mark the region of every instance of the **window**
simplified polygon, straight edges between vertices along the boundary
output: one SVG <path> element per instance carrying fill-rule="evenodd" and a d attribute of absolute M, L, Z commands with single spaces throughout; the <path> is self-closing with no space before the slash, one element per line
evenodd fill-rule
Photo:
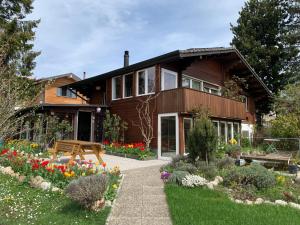
<path fill-rule="evenodd" d="M 246 112 L 248 112 L 248 97 L 246 96 L 242 96 L 242 102 L 246 104 L 245 105 Z"/>
<path fill-rule="evenodd" d="M 217 135 L 219 136 L 219 122 L 217 121 L 213 121 L 213 125 L 215 126 Z"/>
<path fill-rule="evenodd" d="M 228 121 L 227 126 L 227 141 L 228 141 L 233 138 L 234 138 L 233 133 L 233 123 L 229 123 Z"/>
<path fill-rule="evenodd" d="M 184 132 L 185 148 L 185 152 L 188 152 L 187 141 L 188 141 L 188 137 L 189 133 L 193 126 L 193 119 L 191 118 L 184 118 Z"/>
<path fill-rule="evenodd" d="M 219 95 L 220 95 L 219 86 L 215 85 L 205 82 L 203 82 L 203 90 L 208 93 Z"/>
<path fill-rule="evenodd" d="M 112 78 L 112 99 L 114 100 L 122 98 L 122 76 L 118 76 L 120 77 L 116 77 Z"/>
<path fill-rule="evenodd" d="M 182 87 L 185 87 L 190 88 L 190 85 L 191 79 L 186 77 L 183 77 L 182 80 Z"/>
<path fill-rule="evenodd" d="M 201 91 L 201 81 L 192 80 L 192 89 L 198 90 Z"/>
<path fill-rule="evenodd" d="M 138 79 L 137 80 L 137 95 L 141 95 L 154 93 L 155 91 L 155 67 L 151 67 L 137 72 Z"/>
<path fill-rule="evenodd" d="M 62 88 L 57 88 L 57 96 L 61 96 L 71 98 L 76 98 L 76 91 L 73 90 L 72 92 L 70 89 L 64 87 Z"/>
<path fill-rule="evenodd" d="M 163 69 L 162 68 L 162 72 L 161 89 L 163 90 L 167 90 L 177 88 L 177 73 L 169 70 Z"/>
<path fill-rule="evenodd" d="M 133 94 L 133 74 L 126 74 L 128 75 L 124 75 L 124 80 L 123 78 L 124 83 L 123 87 L 124 93 L 124 98 L 131 97 Z"/>

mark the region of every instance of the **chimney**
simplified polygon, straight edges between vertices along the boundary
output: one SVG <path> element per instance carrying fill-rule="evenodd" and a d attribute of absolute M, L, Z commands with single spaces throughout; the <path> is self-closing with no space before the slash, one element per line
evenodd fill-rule
<path fill-rule="evenodd" d="M 124 53 L 124 67 L 130 66 L 129 65 L 129 51 L 126 50 Z"/>
<path fill-rule="evenodd" d="M 83 81 L 86 77 L 86 72 L 83 72 Z"/>

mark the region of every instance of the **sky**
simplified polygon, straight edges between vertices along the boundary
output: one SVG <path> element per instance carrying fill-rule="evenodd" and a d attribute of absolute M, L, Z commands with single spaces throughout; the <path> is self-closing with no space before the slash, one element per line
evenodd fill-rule
<path fill-rule="evenodd" d="M 124 51 L 129 50 L 131 64 L 144 60 L 172 51 L 179 49 L 210 47 L 228 47 L 233 36 L 230 30 L 230 23 L 235 24 L 238 17 L 238 13 L 244 4 L 244 0 L 166 0 L 63 0 L 35 0 L 33 13 L 29 15 L 27 19 L 42 19 L 36 31 L 36 38 L 34 42 L 34 50 L 42 52 L 36 60 L 37 65 L 34 71 L 34 77 L 47 77 L 71 72 L 81 77 L 84 71 L 90 77 L 122 67 Z"/>

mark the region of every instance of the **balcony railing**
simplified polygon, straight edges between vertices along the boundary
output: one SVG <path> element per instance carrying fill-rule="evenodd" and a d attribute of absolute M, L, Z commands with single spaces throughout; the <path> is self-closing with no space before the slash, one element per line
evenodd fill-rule
<path fill-rule="evenodd" d="M 192 89 L 186 88 L 171 89 L 173 90 L 162 91 L 158 97 L 157 101 L 157 105 L 158 113 L 168 113 L 175 112 L 184 113 L 188 113 L 192 111 L 192 109 L 199 107 L 203 107 L 209 109 L 212 117 L 226 118 L 243 120 L 246 119 L 246 114 L 245 103 L 219 96 L 207 93 Z"/>

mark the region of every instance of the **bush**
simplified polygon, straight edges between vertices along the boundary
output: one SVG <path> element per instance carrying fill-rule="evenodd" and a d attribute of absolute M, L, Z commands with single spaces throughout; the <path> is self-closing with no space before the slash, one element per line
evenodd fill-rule
<path fill-rule="evenodd" d="M 189 156 L 191 160 L 196 161 L 197 158 L 199 158 L 208 162 L 209 162 L 213 151 L 215 151 L 217 147 L 217 135 L 216 128 L 208 117 L 203 115 L 195 120 L 195 124 L 194 126 L 189 133 L 188 137 L 188 141 L 187 143 L 189 151 Z"/>
<path fill-rule="evenodd" d="M 273 187 L 276 183 L 275 175 L 264 167 L 258 164 L 253 163 L 249 166 L 245 167 L 235 167 L 232 169 L 228 171 L 224 178 L 224 185 L 227 186 L 240 185 L 244 187 L 253 186 L 257 188 L 258 189 L 268 188 Z"/>
<path fill-rule="evenodd" d="M 214 163 L 210 162 L 208 165 L 205 161 L 197 161 L 195 164 L 198 170 L 198 173 L 208 179 L 212 179 L 216 177 L 217 176 L 217 172 L 218 172 L 216 167 Z"/>
<path fill-rule="evenodd" d="M 175 167 L 176 170 L 181 171 L 186 171 L 192 174 L 193 174 L 197 172 L 197 169 L 193 164 L 189 163 L 178 163 L 177 167 Z"/>
<path fill-rule="evenodd" d="M 218 169 L 228 169 L 234 167 L 235 163 L 235 160 L 233 158 L 227 157 L 226 158 L 220 159 L 217 163 L 216 165 Z"/>
<path fill-rule="evenodd" d="M 180 162 L 185 162 L 187 160 L 187 156 L 183 155 L 177 155 L 173 157 L 171 162 L 170 165 L 174 167 L 176 167 L 176 165 Z"/>
<path fill-rule="evenodd" d="M 179 185 L 183 184 L 182 183 L 182 181 L 188 174 L 189 176 L 189 172 L 185 171 L 176 171 L 175 169 L 171 175 L 168 180 L 168 182 L 175 183 Z"/>
<path fill-rule="evenodd" d="M 91 208 L 95 202 L 102 199 L 107 188 L 108 180 L 107 176 L 103 174 L 99 175 L 94 175 L 85 177 L 81 177 L 78 179 L 73 181 L 66 187 L 65 191 L 66 195 L 74 201 L 87 208 Z"/>

